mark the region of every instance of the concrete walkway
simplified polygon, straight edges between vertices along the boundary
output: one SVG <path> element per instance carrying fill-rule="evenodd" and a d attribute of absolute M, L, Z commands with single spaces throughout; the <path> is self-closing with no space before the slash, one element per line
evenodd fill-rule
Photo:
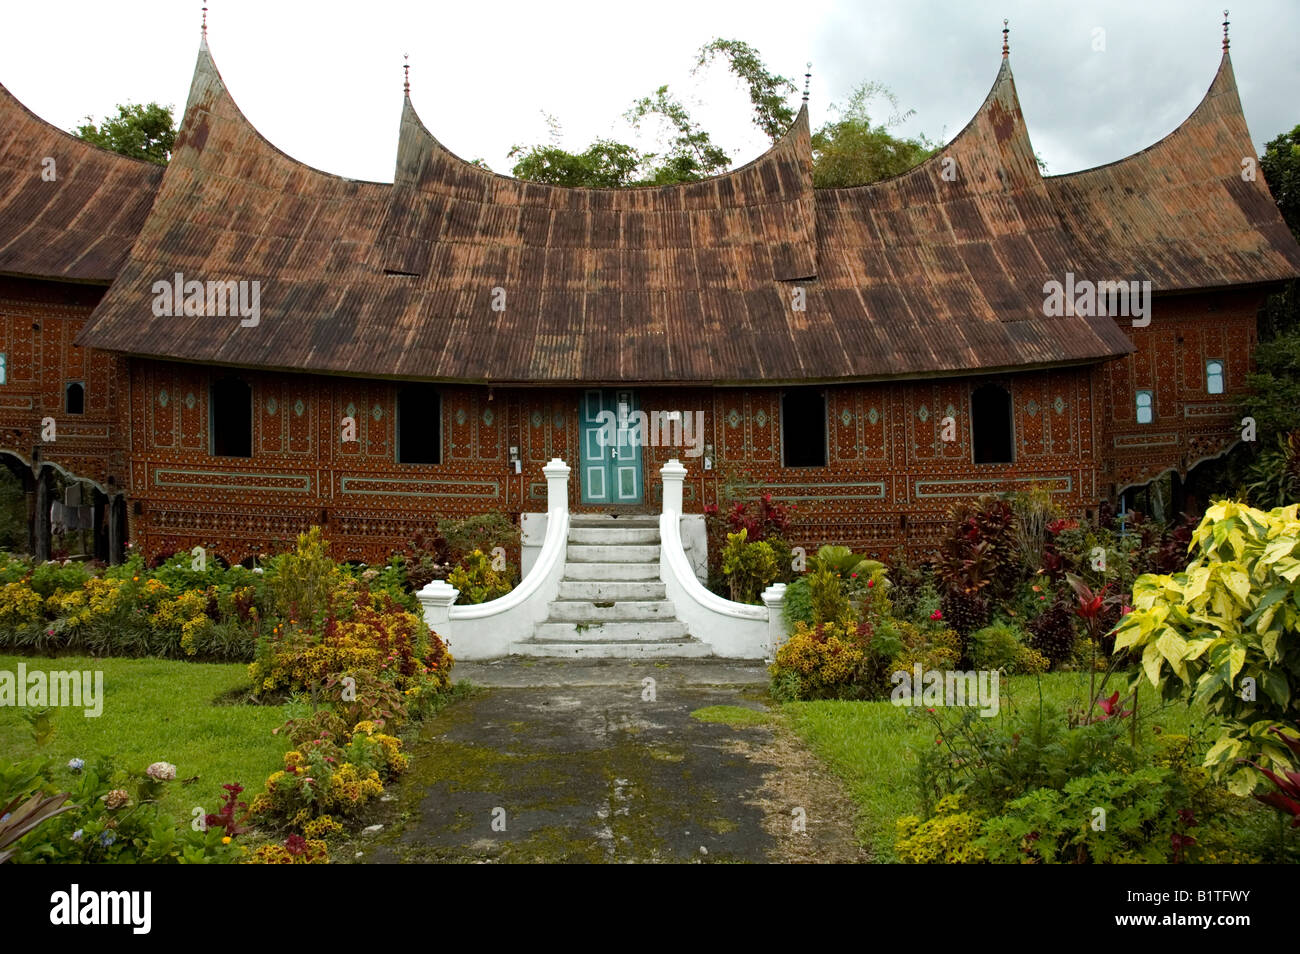
<path fill-rule="evenodd" d="M 666 663 L 531 661 L 514 660 L 456 666 L 456 677 L 489 687 L 449 707 L 424 726 L 419 742 L 411 749 L 412 765 L 374 821 L 385 826 L 377 833 L 363 836 L 349 850 L 368 862 L 668 862 L 865 861 L 853 836 L 854 807 L 840 785 L 767 710 L 761 701 L 767 676 L 762 665 L 702 660 Z M 691 713 L 725 720 L 707 722 Z"/>

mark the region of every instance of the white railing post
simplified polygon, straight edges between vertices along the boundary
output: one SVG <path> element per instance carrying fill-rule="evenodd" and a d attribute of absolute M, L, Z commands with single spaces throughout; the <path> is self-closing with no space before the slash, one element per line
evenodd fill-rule
<path fill-rule="evenodd" d="M 430 627 L 441 636 L 446 637 L 450 635 L 447 631 L 451 607 L 459 595 L 459 590 L 444 580 L 433 580 L 418 592 L 417 596 L 424 609 L 424 618 Z"/>
<path fill-rule="evenodd" d="M 774 583 L 761 593 L 761 598 L 768 611 L 768 633 L 770 648 L 770 653 L 773 658 L 787 637 L 787 628 L 783 613 L 783 605 L 785 600 L 786 584 L 782 583 Z"/>
<path fill-rule="evenodd" d="M 683 487 L 687 469 L 675 457 L 663 465 L 661 472 L 663 486 L 663 504 L 662 513 L 667 514 L 671 513 L 679 517 L 682 513 L 683 499 Z"/>
<path fill-rule="evenodd" d="M 547 493 L 548 515 L 568 512 L 568 483 L 570 472 L 569 466 L 559 458 L 553 458 L 542 470 L 547 479 Z"/>

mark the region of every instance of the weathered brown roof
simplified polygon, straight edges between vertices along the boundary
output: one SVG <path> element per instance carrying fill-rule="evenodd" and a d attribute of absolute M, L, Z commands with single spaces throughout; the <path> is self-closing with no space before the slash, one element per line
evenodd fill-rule
<path fill-rule="evenodd" d="M 1116 280 L 1150 280 L 1155 293 L 1287 280 L 1300 275 L 1300 248 L 1284 221 L 1263 178 L 1242 111 L 1230 57 L 1225 51 L 1213 82 L 1197 109 L 1172 133 L 1147 149 L 1108 165 L 1044 180 L 1061 220 L 1091 275 Z M 1243 178 L 1243 161 L 1249 159 L 1253 175 Z"/>
<path fill-rule="evenodd" d="M 904 174 L 866 186 L 817 191 L 819 294 L 838 339 L 834 346 L 877 374 L 945 373 L 1096 360 L 1129 352 L 1132 346 L 1111 318 L 1045 317 L 1043 283 L 1073 268 L 1073 253 L 1045 190 L 1023 119 L 1008 61 L 1004 59 L 992 90 L 971 122 L 938 154 Z"/>
<path fill-rule="evenodd" d="M 107 282 L 117 276 L 148 214 L 164 168 L 101 149 L 55 127 L 29 112 L 4 86 L 0 84 L 0 273 L 30 277 Z M 41 173 L 51 167 L 55 178 L 48 180 Z M 45 160 L 54 159 L 52 168 Z"/>
<path fill-rule="evenodd" d="M 984 104 L 969 125 L 931 160 L 896 178 L 853 189 L 812 191 L 810 141 L 806 109 L 787 134 L 755 162 L 701 183 L 627 190 L 570 189 L 506 178 L 459 160 L 423 127 L 409 99 L 404 102 L 394 184 L 355 182 L 309 168 L 270 146 L 237 109 L 203 45 L 178 141 L 151 214 L 118 278 L 81 336 L 81 344 L 140 355 L 292 370 L 500 383 L 821 382 L 971 372 L 1097 361 L 1133 350 L 1113 319 L 1043 316 L 1044 283 L 1069 271 L 1097 279 L 1126 277 L 1146 247 L 1115 245 L 1125 250 L 1103 260 L 1104 242 L 1089 242 L 1090 215 L 1103 214 L 1109 170 L 1045 181 L 1039 173 L 1006 59 Z M 261 319 L 256 328 L 222 317 L 151 315 L 152 283 L 182 273 L 186 279 L 261 282 Z M 1233 250 L 1257 244 L 1273 255 L 1240 256 L 1226 280 L 1236 283 L 1286 279 L 1287 247 L 1263 182 L 1233 196 L 1243 217 L 1230 235 Z M 1219 133 L 1187 145 L 1201 170 L 1251 149 L 1234 91 L 1214 101 Z M 1112 192 L 1104 214 L 1145 222 L 1150 203 L 1202 203 L 1189 189 L 1165 188 L 1152 179 L 1131 192 Z M 1192 234 L 1177 204 L 1153 221 L 1171 243 Z M 1188 275 L 1224 253 L 1207 226 Z M 1077 204 L 1062 214 L 1053 200 L 1063 186 Z"/>

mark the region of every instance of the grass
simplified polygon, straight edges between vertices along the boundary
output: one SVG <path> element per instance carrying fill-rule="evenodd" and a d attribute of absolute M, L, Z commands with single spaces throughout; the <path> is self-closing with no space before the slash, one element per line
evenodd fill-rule
<path fill-rule="evenodd" d="M 859 809 L 858 837 L 876 862 L 894 862 L 893 839 L 897 817 L 918 813 L 919 801 L 913 787 L 913 772 L 916 765 L 915 746 L 933 743 L 934 726 L 915 712 L 887 701 L 873 702 L 816 701 L 784 704 L 780 711 L 791 727 L 806 741 L 823 762 L 845 781 Z M 1162 704 L 1149 684 L 1144 683 L 1139 700 L 1139 731 L 1146 736 L 1154 725 L 1172 733 L 1186 733 L 1195 713 L 1180 703 Z M 1081 709 L 1089 693 L 1088 673 L 1053 673 L 1040 677 L 1043 702 L 1057 707 Z M 996 718 L 1005 718 L 1015 711 L 1032 710 L 1038 704 L 1039 677 L 1021 675 L 1002 682 L 1002 706 Z M 1123 689 L 1125 681 L 1113 676 L 1106 690 Z"/>
<path fill-rule="evenodd" d="M 690 713 L 691 717 L 699 721 L 713 723 L 720 723 L 735 727 L 762 725 L 771 722 L 771 715 L 765 711 L 739 706 L 718 705 L 700 708 Z"/>
<path fill-rule="evenodd" d="M 0 707 L 0 753 L 13 760 L 44 754 L 61 766 L 74 756 L 90 761 L 96 754 L 110 756 L 118 768 L 141 771 L 156 760 L 176 764 L 178 781 L 164 785 L 160 806 L 179 821 L 189 821 L 196 806 L 215 813 L 224 783 L 237 782 L 246 788 L 245 799 L 260 790 L 267 775 L 281 767 L 285 743 L 271 732 L 286 720 L 281 706 L 217 705 L 216 700 L 251 686 L 243 664 L 206 664 L 172 660 L 74 657 L 45 658 L 0 655 L 0 669 L 15 673 L 20 661 L 29 669 L 103 671 L 104 707 L 98 719 L 84 716 L 81 708 L 54 709 L 54 734 L 42 748 L 36 745 L 22 710 L 12 706 Z M 198 781 L 185 785 L 179 781 L 195 776 Z"/>

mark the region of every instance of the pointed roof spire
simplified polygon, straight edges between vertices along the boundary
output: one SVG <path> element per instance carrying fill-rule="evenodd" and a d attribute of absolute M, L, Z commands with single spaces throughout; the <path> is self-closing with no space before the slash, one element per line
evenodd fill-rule
<path fill-rule="evenodd" d="M 1224 19 L 1222 24 L 1223 28 L 1223 40 L 1222 49 L 1225 54 L 1229 51 L 1229 22 L 1228 18 L 1229 12 L 1226 8 L 1223 12 L 1224 14 Z"/>
<path fill-rule="evenodd" d="M 207 32 L 207 14 L 208 8 L 205 0 L 202 7 L 202 17 L 201 34 L 202 38 L 206 40 Z"/>
<path fill-rule="evenodd" d="M 404 95 L 409 98 L 410 89 L 409 76 L 409 54 L 404 54 Z"/>
<path fill-rule="evenodd" d="M 809 95 L 812 64 L 810 60 L 806 65 L 805 82 L 802 98 L 802 102 L 806 105 L 809 100 Z"/>
<path fill-rule="evenodd" d="M 1003 35 L 1002 55 L 1004 59 L 1009 58 L 1009 36 L 1008 19 L 1004 18 L 1004 26 L 1002 31 Z"/>

